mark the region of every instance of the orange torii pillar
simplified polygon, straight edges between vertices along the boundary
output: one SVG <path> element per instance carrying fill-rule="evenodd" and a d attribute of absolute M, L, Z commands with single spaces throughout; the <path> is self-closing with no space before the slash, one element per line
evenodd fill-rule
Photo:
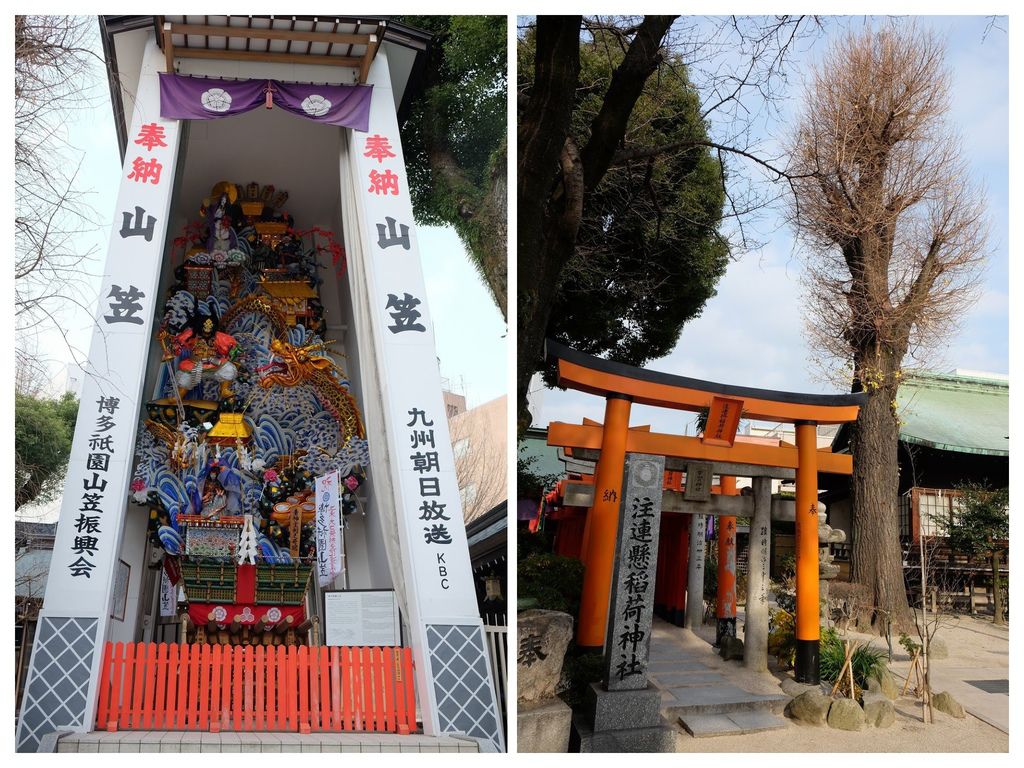
<path fill-rule="evenodd" d="M 718 520 L 716 617 L 717 621 L 715 646 L 721 645 L 724 636 L 736 637 L 736 516 L 719 516 Z M 720 476 L 720 494 L 725 495 L 738 495 L 736 487 L 736 478 L 732 476 Z"/>
<path fill-rule="evenodd" d="M 796 682 L 816 685 L 820 683 L 819 652 L 820 631 L 819 586 L 818 493 L 816 425 L 812 422 L 795 422 L 798 463 L 796 470 L 795 524 L 796 534 L 796 653 L 794 674 Z"/>
<path fill-rule="evenodd" d="M 625 395 L 609 394 L 607 398 L 600 457 L 596 469 L 594 481 L 594 502 L 588 514 L 584 533 L 583 558 L 585 569 L 577 632 L 577 644 L 582 647 L 601 648 L 604 643 L 617 537 L 629 418 L 632 400 Z"/>

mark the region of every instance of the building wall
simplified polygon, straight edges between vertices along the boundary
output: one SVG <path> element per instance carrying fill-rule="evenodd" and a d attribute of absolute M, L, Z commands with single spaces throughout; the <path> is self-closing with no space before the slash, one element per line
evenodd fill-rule
<path fill-rule="evenodd" d="M 473 520 L 507 499 L 507 396 L 502 396 L 453 417 L 449 423 L 459 485 L 463 500 L 465 522 Z"/>
<path fill-rule="evenodd" d="M 130 566 L 130 576 L 123 620 L 110 618 L 110 627 L 109 642 L 139 642 L 142 637 L 136 637 L 137 627 L 140 623 L 140 613 L 147 614 L 149 609 L 143 587 L 146 573 L 146 545 L 148 516 L 145 510 L 132 505 L 126 515 L 123 537 L 118 558 Z"/>

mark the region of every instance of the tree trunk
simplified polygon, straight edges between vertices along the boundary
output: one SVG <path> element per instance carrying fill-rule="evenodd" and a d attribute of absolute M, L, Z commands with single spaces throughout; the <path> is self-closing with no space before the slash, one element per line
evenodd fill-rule
<path fill-rule="evenodd" d="M 1000 550 L 993 549 L 991 555 L 993 597 L 995 614 L 994 619 L 994 624 L 1002 627 L 1005 623 L 1003 617 L 1003 603 L 1001 591 L 1001 582 L 999 566 L 1000 564 Z"/>
<path fill-rule="evenodd" d="M 518 430 L 521 435 L 535 415 L 528 412 L 526 397 L 532 375 L 543 367 L 543 348 L 551 312 L 565 266 L 574 253 L 576 237 L 582 219 L 584 195 L 598 186 L 623 138 L 629 119 L 646 81 L 661 62 L 661 43 L 675 16 L 646 16 L 640 24 L 622 60 L 613 73 L 599 113 L 594 118 L 586 145 L 579 149 L 569 132 L 580 68 L 579 39 L 581 16 L 542 16 L 537 19 L 535 77 L 525 108 L 520 114 L 518 130 L 518 257 L 519 267 L 517 358 L 517 396 Z"/>
<path fill-rule="evenodd" d="M 554 243 L 549 241 L 547 223 L 565 208 L 564 194 L 556 197 L 559 175 L 559 159 L 566 147 L 580 66 L 579 55 L 580 16 L 542 16 L 537 19 L 535 78 L 525 108 L 520 112 L 517 129 L 517 172 L 518 226 L 517 256 L 520 279 L 517 300 L 517 409 L 520 435 L 531 421 L 526 398 L 531 377 L 543 364 L 543 347 L 550 310 L 564 263 L 574 244 L 576 232 L 572 231 L 568 254 L 559 246 L 557 264 L 552 264 Z"/>
<path fill-rule="evenodd" d="M 899 368 L 899 358 L 889 355 L 880 360 L 872 349 L 870 365 L 879 367 L 878 385 L 870 388 L 868 400 L 862 408 L 851 432 L 851 449 L 854 459 L 851 482 L 853 517 L 852 580 L 869 588 L 873 603 L 872 627 L 881 632 L 885 625 L 884 618 L 889 617 L 895 630 L 908 630 L 912 625 L 906 593 L 899 536 L 898 511 L 899 470 L 897 457 L 898 437 L 898 423 L 891 405 L 895 399 L 897 386 L 894 374 Z M 865 363 L 857 360 L 857 371 L 865 371 Z"/>

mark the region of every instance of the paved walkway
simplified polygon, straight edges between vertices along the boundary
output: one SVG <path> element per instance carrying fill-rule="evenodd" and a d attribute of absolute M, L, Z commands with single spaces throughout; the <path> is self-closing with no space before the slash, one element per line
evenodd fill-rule
<path fill-rule="evenodd" d="M 747 733 L 761 730 L 787 727 L 787 721 L 777 716 L 788 699 L 782 692 L 776 679 L 769 674 L 755 675 L 747 671 L 736 661 L 724 662 L 707 641 L 690 631 L 656 619 L 653 627 L 650 657 L 649 679 L 661 692 L 663 714 L 673 723 L 682 718 L 686 729 L 692 736 L 708 736 L 729 733 Z"/>
<path fill-rule="evenodd" d="M 96 731 L 84 734 L 71 734 L 63 736 L 57 742 L 57 752 L 90 752 L 94 753 L 141 752 L 238 752 L 261 753 L 301 752 L 306 753 L 335 752 L 363 753 L 370 752 L 455 753 L 479 751 L 476 741 L 445 736 L 433 737 L 418 735 L 401 736 L 390 734 L 354 733 L 319 733 L 315 734 L 234 732 L 128 731 L 113 732 Z"/>

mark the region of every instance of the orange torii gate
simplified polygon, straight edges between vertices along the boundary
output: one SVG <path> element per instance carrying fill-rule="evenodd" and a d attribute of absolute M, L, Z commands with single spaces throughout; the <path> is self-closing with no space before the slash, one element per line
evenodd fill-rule
<path fill-rule="evenodd" d="M 818 529 L 817 471 L 851 473 L 852 457 L 816 449 L 816 424 L 836 424 L 855 420 L 866 394 L 828 395 L 802 394 L 728 385 L 643 369 L 598 358 L 547 340 L 547 357 L 558 364 L 559 385 L 606 398 L 604 426 L 551 424 L 548 444 L 601 450 L 594 478 L 594 502 L 587 519 L 584 537 L 586 567 L 576 641 L 583 646 L 600 646 L 604 639 L 613 566 L 625 455 L 628 451 L 708 461 L 795 469 L 796 492 L 797 612 L 795 677 L 798 682 L 819 682 Z M 629 414 L 633 402 L 686 411 L 707 411 L 706 426 L 702 437 L 682 437 L 629 429 Z M 735 442 L 740 417 L 795 424 L 796 446 L 763 446 Z"/>

